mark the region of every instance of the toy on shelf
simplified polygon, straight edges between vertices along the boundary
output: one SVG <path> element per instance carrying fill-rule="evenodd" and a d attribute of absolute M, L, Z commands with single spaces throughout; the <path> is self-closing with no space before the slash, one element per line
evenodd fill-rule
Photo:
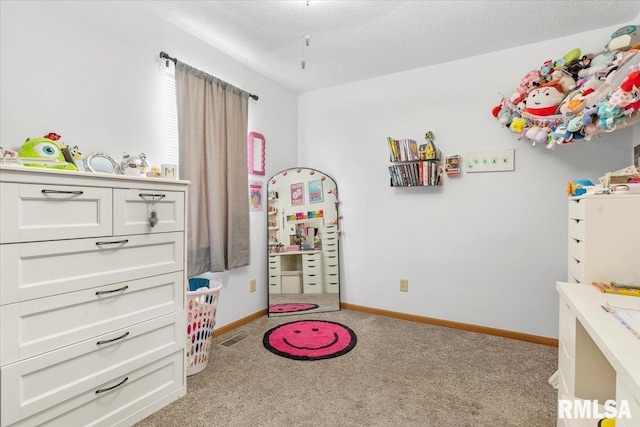
<path fill-rule="evenodd" d="M 445 157 L 445 171 L 447 175 L 456 175 L 460 173 L 460 156 L 458 155 L 450 155 Z"/>
<path fill-rule="evenodd" d="M 440 154 L 436 147 L 434 141 L 435 137 L 432 131 L 426 131 L 425 134 L 426 143 L 419 146 L 418 149 L 418 158 L 421 160 L 440 160 Z"/>
<path fill-rule="evenodd" d="M 60 138 L 59 134 L 50 133 L 43 137 L 31 139 L 28 138 L 18 151 L 18 159 L 26 166 L 32 167 L 49 168 L 71 170 L 77 171 L 75 164 L 68 162 L 65 158 L 60 146 L 57 142 Z"/>
<path fill-rule="evenodd" d="M 567 194 L 570 196 L 578 196 L 583 195 L 587 193 L 587 187 L 592 187 L 595 185 L 590 181 L 585 179 L 583 180 L 573 180 L 567 184 Z"/>
<path fill-rule="evenodd" d="M 131 155 L 125 152 L 119 165 L 118 166 L 118 170 L 120 174 L 137 176 L 141 175 L 145 175 L 150 168 L 150 164 L 146 159 L 146 153 L 141 153 L 138 155 Z"/>

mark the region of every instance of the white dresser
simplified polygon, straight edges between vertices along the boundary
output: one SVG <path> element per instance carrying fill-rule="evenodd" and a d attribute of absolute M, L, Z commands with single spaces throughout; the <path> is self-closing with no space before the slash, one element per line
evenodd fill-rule
<path fill-rule="evenodd" d="M 640 194 L 623 194 L 619 195 L 595 195 L 570 198 L 568 204 L 568 255 L 568 282 L 590 284 L 594 281 L 640 281 Z"/>
<path fill-rule="evenodd" d="M 602 306 L 621 307 L 640 311 L 640 298 L 602 293 L 592 286 L 583 286 L 573 283 L 557 283 L 556 288 L 559 295 L 558 399 L 570 399 L 576 398 L 591 401 L 596 400 L 599 405 L 604 405 L 607 400 L 615 400 L 619 410 L 624 405 L 630 412 L 617 414 L 616 427 L 640 427 L 640 339 L 626 328 L 614 315 L 604 310 Z M 568 427 L 574 425 L 597 425 L 597 420 L 590 424 L 579 423 L 569 417 L 563 417 L 559 407 L 558 427 Z"/>
<path fill-rule="evenodd" d="M 131 425 L 186 394 L 185 341 L 185 211 L 188 183 L 181 181 L 6 166 L 0 166 L 0 426 L 32 426 Z M 148 219 L 154 203 L 159 222 L 152 228 Z"/>

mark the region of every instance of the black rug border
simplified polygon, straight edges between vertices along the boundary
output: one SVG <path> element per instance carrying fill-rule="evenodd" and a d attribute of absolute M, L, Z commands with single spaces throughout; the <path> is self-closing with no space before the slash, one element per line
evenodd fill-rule
<path fill-rule="evenodd" d="M 329 359 L 341 356 L 351 351 L 357 345 L 357 337 L 354 331 L 346 325 L 336 322 L 324 320 L 312 319 L 306 319 L 304 320 L 300 320 L 283 323 L 268 330 L 263 337 L 263 346 L 272 353 L 292 360 L 309 361 Z M 279 328 L 291 324 L 304 322 L 308 322 L 310 321 L 328 323 L 341 326 L 347 330 L 351 337 L 351 341 L 347 347 L 335 353 L 328 355 L 315 357 L 305 356 L 297 356 L 277 350 L 269 344 L 269 338 L 272 333 Z"/>
<path fill-rule="evenodd" d="M 271 312 L 270 309 L 271 306 L 269 306 L 269 310 L 268 313 L 271 314 L 282 314 L 295 313 L 307 311 L 315 309 L 321 307 L 317 304 L 311 303 L 279 303 L 277 304 L 272 304 L 275 305 L 296 304 L 310 304 L 314 306 L 314 307 L 307 308 L 299 310 L 282 312 L 278 311 Z"/>

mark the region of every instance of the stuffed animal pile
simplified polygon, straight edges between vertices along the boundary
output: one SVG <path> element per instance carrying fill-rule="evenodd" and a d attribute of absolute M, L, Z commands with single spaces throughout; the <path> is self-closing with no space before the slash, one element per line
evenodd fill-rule
<path fill-rule="evenodd" d="M 525 140 L 535 143 L 546 144 L 547 148 L 553 148 L 557 145 L 570 143 L 580 139 L 589 140 L 595 135 L 631 125 L 640 121 L 640 64 L 640 26 L 628 25 L 616 30 L 602 51 L 584 54 L 578 49 L 573 49 L 561 58 L 547 61 L 538 69 L 530 71 L 521 80 L 519 85 L 509 97 L 504 96 L 499 105 L 492 110 L 493 115 L 505 126 Z"/>

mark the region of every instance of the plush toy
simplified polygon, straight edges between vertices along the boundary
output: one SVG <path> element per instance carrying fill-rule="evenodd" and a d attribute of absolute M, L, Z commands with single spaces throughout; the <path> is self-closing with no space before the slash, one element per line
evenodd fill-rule
<path fill-rule="evenodd" d="M 587 107 L 589 103 L 596 104 L 592 101 L 596 95 L 595 91 L 605 83 L 603 81 L 596 78 L 591 78 L 582 84 L 579 88 L 568 94 L 562 102 L 559 110 L 562 115 L 575 115 L 580 113 Z"/>
<path fill-rule="evenodd" d="M 598 120 L 597 127 L 600 129 L 604 129 L 610 131 L 615 129 L 615 119 L 621 116 L 623 109 L 616 107 L 612 107 L 608 105 L 608 102 L 600 102 L 597 109 Z"/>
<path fill-rule="evenodd" d="M 520 117 L 513 117 L 510 126 L 510 130 L 515 133 L 521 133 L 525 127 L 526 123 L 525 119 Z"/>
<path fill-rule="evenodd" d="M 526 106 L 525 111 L 531 114 L 541 116 L 554 115 L 565 96 L 561 85 L 554 81 L 552 81 L 530 91 L 526 101 Z"/>
<path fill-rule="evenodd" d="M 567 94 L 572 91 L 576 88 L 576 82 L 570 74 L 559 69 L 555 69 L 551 74 L 552 79 L 558 82 L 562 87 L 564 93 Z"/>
<path fill-rule="evenodd" d="M 629 92 L 636 92 L 640 91 L 640 69 L 636 69 L 628 74 L 626 78 L 622 81 L 620 85 L 620 89 Z"/>
<path fill-rule="evenodd" d="M 150 165 L 146 158 L 146 153 L 141 153 L 138 155 L 130 155 L 127 153 L 123 153 L 123 156 L 118 168 L 119 173 L 125 175 L 143 175 L 150 169 Z"/>
<path fill-rule="evenodd" d="M 565 53 L 564 57 L 556 61 L 556 67 L 565 66 L 579 59 L 581 54 L 581 50 L 578 48 L 574 48 L 566 54 Z"/>
<path fill-rule="evenodd" d="M 540 70 L 532 70 L 523 77 L 520 82 L 519 86 L 518 91 L 526 94 L 533 88 L 537 86 L 541 83 L 542 77 Z"/>
<path fill-rule="evenodd" d="M 582 118 L 580 117 L 574 117 L 574 118 L 570 120 L 567 126 L 568 131 L 574 133 L 574 138 L 578 139 L 584 136 L 579 132 L 581 132 L 584 126 L 582 122 Z"/>
<path fill-rule="evenodd" d="M 506 107 L 502 107 L 502 108 L 498 114 L 498 119 L 501 124 L 505 126 L 509 126 L 511 124 L 513 116 L 511 111 L 510 109 Z"/>
<path fill-rule="evenodd" d="M 576 180 L 572 181 L 567 184 L 567 194 L 570 196 L 577 196 L 582 195 L 586 193 L 586 187 L 592 187 L 595 185 L 589 180 L 583 179 L 581 180 Z"/>
<path fill-rule="evenodd" d="M 51 161 L 66 162 L 60 147 L 55 141 L 60 138 L 57 134 L 50 133 L 46 137 L 31 139 L 27 139 L 18 151 L 18 157 L 28 159 L 39 159 Z M 24 164 L 25 166 L 72 170 L 77 170 L 77 167 L 71 163 L 66 163 L 61 165 L 53 163 L 49 164 L 45 163 L 31 163 L 27 160 Z M 53 139 L 48 138 L 53 137 Z"/>
<path fill-rule="evenodd" d="M 531 142 L 536 142 L 536 136 L 540 130 L 539 126 L 535 125 L 532 125 L 526 132 L 524 136 L 529 140 L 533 141 Z"/>
<path fill-rule="evenodd" d="M 627 25 L 617 30 L 611 35 L 611 39 L 608 43 L 606 47 L 609 51 L 618 50 L 626 50 L 640 46 L 640 28 L 635 25 Z"/>
<path fill-rule="evenodd" d="M 567 64 L 566 71 L 571 74 L 574 80 L 578 80 L 580 71 L 589 67 L 592 59 L 593 55 L 584 55 L 579 59 L 575 60 Z"/>
<path fill-rule="evenodd" d="M 584 78 L 592 76 L 597 73 L 601 73 L 613 66 L 614 61 L 616 60 L 617 56 L 615 52 L 605 51 L 593 56 L 589 63 L 589 66 L 579 71 L 578 74 L 579 77 Z"/>
<path fill-rule="evenodd" d="M 552 80 L 551 79 L 551 74 L 554 70 L 553 66 L 553 62 L 552 60 L 548 60 L 543 64 L 540 70 L 541 80 L 546 81 Z"/>

